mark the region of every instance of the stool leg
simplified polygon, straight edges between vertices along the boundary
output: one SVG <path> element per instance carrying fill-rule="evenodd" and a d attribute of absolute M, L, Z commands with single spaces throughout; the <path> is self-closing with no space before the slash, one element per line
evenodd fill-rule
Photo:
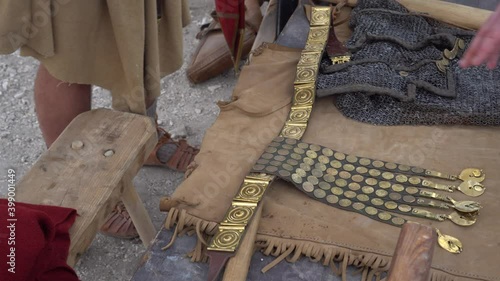
<path fill-rule="evenodd" d="M 123 185 L 123 190 L 122 199 L 125 206 L 136 228 L 143 243 L 146 247 L 150 246 L 157 233 L 144 205 L 134 187 L 132 180 L 124 179 L 122 183 Z"/>

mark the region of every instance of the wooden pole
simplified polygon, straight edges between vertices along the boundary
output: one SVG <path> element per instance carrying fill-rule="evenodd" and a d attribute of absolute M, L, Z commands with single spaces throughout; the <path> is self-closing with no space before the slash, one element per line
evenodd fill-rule
<path fill-rule="evenodd" d="M 467 29 L 475 30 L 479 29 L 492 13 L 493 12 L 481 9 L 458 4 L 435 0 L 396 0 L 412 12 L 423 13 L 442 22 Z M 352 7 L 357 5 L 358 0 L 348 0 L 346 4 Z M 344 0 L 327 0 L 327 2 L 338 3 Z"/>
<path fill-rule="evenodd" d="M 254 216 L 239 247 L 235 256 L 229 260 L 227 264 L 224 272 L 223 281 L 243 281 L 247 280 L 247 276 L 250 264 L 255 248 L 255 241 L 260 220 L 262 211 L 262 202 L 256 209 Z"/>
<path fill-rule="evenodd" d="M 236 255 L 229 260 L 226 266 L 223 277 L 223 281 L 243 281 L 247 280 L 247 276 L 250 264 L 251 258 L 253 255 L 255 248 L 255 241 L 261 216 L 263 202 L 261 202 L 255 211 L 255 213 L 249 225 L 245 235 L 237 251 Z M 277 11 L 277 0 L 270 0 L 259 30 L 256 38 L 252 47 L 252 51 L 258 48 L 263 42 L 273 42 L 275 38 L 275 34 Z M 251 61 L 252 55 L 250 55 L 250 63 Z"/>
<path fill-rule="evenodd" d="M 416 223 L 408 222 L 403 227 L 401 231 L 388 275 L 387 281 L 399 281 L 403 280 L 422 281 L 428 281 L 432 259 L 436 242 L 436 234 L 433 228 Z"/>
<path fill-rule="evenodd" d="M 276 31 L 277 9 L 277 0 L 270 0 L 266 10 L 266 12 L 261 23 L 259 30 L 255 39 L 252 47 L 252 51 L 256 49 L 261 46 L 265 42 L 270 42 L 268 43 L 274 42 L 275 38 Z M 250 60 L 251 62 L 252 55 L 250 55 Z"/>

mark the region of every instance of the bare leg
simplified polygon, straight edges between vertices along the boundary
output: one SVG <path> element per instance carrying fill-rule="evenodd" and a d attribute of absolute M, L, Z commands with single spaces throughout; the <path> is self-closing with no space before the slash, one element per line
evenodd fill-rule
<path fill-rule="evenodd" d="M 66 127 L 77 115 L 91 109 L 91 85 L 70 84 L 63 82 L 52 76 L 43 65 L 40 64 L 35 82 L 34 94 L 35 106 L 40 128 L 47 147 L 53 143 Z"/>

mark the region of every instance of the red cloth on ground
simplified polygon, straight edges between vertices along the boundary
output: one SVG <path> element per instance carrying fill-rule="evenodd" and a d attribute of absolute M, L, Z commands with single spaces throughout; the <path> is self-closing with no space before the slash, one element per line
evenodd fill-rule
<path fill-rule="evenodd" d="M 69 230 L 76 218 L 76 210 L 67 208 L 51 206 L 36 205 L 14 202 L 14 209 L 9 209 L 8 202 L 5 198 L 0 200 L 0 280 L 11 281 L 79 281 L 75 271 L 66 263 L 70 244 Z M 15 217 L 9 216 L 14 210 Z M 16 221 L 7 221 L 11 219 L 16 219 Z"/>

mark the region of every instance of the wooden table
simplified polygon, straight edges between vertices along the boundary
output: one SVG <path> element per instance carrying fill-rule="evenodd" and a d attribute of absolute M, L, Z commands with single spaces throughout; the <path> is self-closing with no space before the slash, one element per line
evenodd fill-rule
<path fill-rule="evenodd" d="M 186 257 L 186 253 L 193 249 L 196 241 L 196 237 L 179 237 L 171 248 L 166 251 L 160 249 L 169 243 L 172 236 L 172 231 L 162 228 L 155 239 L 153 244 L 146 253 L 132 279 L 132 281 L 162 281 L 166 280 L 173 281 L 202 281 L 206 280 L 208 269 L 208 264 L 202 263 L 193 263 Z M 257 252 L 252 257 L 251 264 L 247 279 L 249 281 L 307 281 L 311 280 L 320 281 L 341 281 L 340 277 L 333 274 L 331 269 L 320 264 L 310 262 L 308 259 L 304 258 L 293 264 L 282 262 L 278 264 L 265 274 L 261 273 L 261 269 L 274 260 L 274 257 L 269 257 Z M 446 1 L 480 8 L 490 10 L 495 9 L 500 0 L 446 0 Z M 273 34 L 274 31 L 269 27 L 275 22 L 275 11 L 272 9 L 267 13 L 261 26 L 266 34 Z M 359 280 L 359 273 L 356 273 L 356 268 L 348 267 L 347 280 Z M 265 40 L 260 37 L 255 45 L 258 45 Z"/>

